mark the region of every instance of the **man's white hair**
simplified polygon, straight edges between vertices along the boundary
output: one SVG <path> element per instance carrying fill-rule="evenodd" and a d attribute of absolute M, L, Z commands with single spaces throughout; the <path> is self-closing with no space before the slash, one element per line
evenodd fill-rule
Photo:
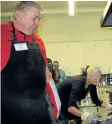
<path fill-rule="evenodd" d="M 13 10 L 13 17 L 11 18 L 16 18 L 16 12 L 19 11 L 23 11 L 29 7 L 35 7 L 41 10 L 42 10 L 42 8 L 38 3 L 31 1 L 21 1 L 17 3 Z"/>

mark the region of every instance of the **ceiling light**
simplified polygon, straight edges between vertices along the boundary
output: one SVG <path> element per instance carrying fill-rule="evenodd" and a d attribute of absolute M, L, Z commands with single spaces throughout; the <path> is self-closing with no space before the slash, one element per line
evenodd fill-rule
<path fill-rule="evenodd" d="M 69 16 L 74 16 L 74 0 L 70 0 L 68 1 L 69 7 Z"/>

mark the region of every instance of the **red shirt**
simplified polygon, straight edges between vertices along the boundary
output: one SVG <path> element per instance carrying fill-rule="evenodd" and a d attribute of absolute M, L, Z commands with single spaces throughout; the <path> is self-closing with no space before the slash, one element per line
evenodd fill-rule
<path fill-rule="evenodd" d="M 0 70 L 4 70 L 2 69 L 7 65 L 10 55 L 11 46 L 11 42 L 13 38 L 12 33 L 12 21 L 9 21 L 8 24 L 1 24 L 1 66 Z M 39 46 L 44 59 L 47 64 L 46 53 L 46 52 L 44 44 L 41 38 L 35 34 L 34 33 L 34 38 L 37 43 Z M 30 35 L 23 35 L 25 34 L 19 31 L 19 30 L 15 28 L 15 30 L 18 42 L 19 41 L 23 41 L 23 40 L 27 41 L 32 42 L 32 36 Z"/>

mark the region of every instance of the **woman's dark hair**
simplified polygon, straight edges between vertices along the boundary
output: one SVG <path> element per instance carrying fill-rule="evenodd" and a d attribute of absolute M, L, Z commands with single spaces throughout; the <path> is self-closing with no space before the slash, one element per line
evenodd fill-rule
<path fill-rule="evenodd" d="M 87 76 L 87 69 L 91 66 L 87 65 L 85 68 L 81 68 L 82 72 L 81 71 L 81 76 Z"/>
<path fill-rule="evenodd" d="M 52 63 L 52 60 L 49 58 L 47 58 L 48 65 L 50 63 Z"/>

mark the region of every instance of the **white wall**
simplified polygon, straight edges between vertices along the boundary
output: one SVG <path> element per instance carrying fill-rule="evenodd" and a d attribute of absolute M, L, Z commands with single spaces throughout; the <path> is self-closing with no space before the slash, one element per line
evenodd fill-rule
<path fill-rule="evenodd" d="M 44 40 L 47 51 L 47 56 L 49 57 L 53 60 L 58 60 L 60 63 L 61 68 L 65 70 L 66 71 L 67 75 L 72 75 L 81 73 L 80 72 L 80 68 L 86 65 L 98 65 L 102 68 L 103 72 L 104 73 L 108 73 L 108 69 L 110 64 L 112 64 L 112 37 L 112 30 L 104 29 L 105 28 L 100 28 L 100 21 L 102 13 L 93 13 L 91 14 L 78 14 L 73 17 L 70 17 L 66 15 L 48 15 L 44 17 L 42 24 L 40 27 L 39 32 L 40 35 L 43 39 Z"/>
<path fill-rule="evenodd" d="M 46 44 L 47 52 L 48 57 L 52 58 L 54 60 L 58 60 L 60 62 L 61 68 L 62 68 L 66 71 L 67 75 L 79 74 L 80 72 L 80 68 L 85 66 L 86 65 L 96 65 L 101 67 L 103 71 L 103 73 L 108 73 L 110 64 L 112 64 L 112 56 L 111 58 L 112 50 L 112 41 L 98 41 L 100 42 L 94 41 L 90 41 L 92 42 L 76 42 L 64 43 Z"/>
<path fill-rule="evenodd" d="M 90 14 L 78 14 L 73 17 L 69 17 L 68 15 L 51 15 L 45 16 L 42 25 L 39 27 L 41 27 L 40 34 L 43 38 L 45 42 L 51 42 L 74 41 L 91 41 L 98 40 L 110 40 L 112 36 L 112 29 L 111 31 L 105 30 L 107 29 L 100 28 L 100 21 L 102 14 L 103 13 L 97 14 L 94 13 Z"/>

